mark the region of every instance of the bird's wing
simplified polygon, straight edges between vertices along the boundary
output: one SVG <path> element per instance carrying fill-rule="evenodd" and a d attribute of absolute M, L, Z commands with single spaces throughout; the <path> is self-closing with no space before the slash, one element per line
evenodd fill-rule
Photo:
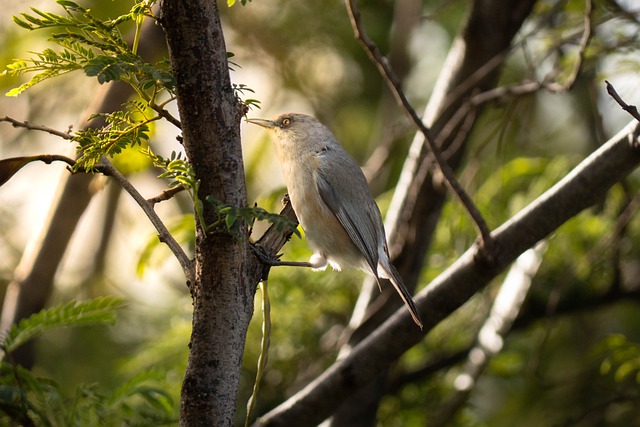
<path fill-rule="evenodd" d="M 341 176 L 329 173 L 319 167 L 316 182 L 320 197 L 333 213 L 364 257 L 371 269 L 373 274 L 377 277 L 378 253 L 378 238 L 375 226 L 370 214 L 368 201 L 360 197 L 352 191 L 353 187 L 347 182 L 342 182 L 340 186 L 336 185 Z M 366 181 L 363 175 L 362 181 L 366 187 Z M 360 174 L 360 168 L 355 164 Z"/>

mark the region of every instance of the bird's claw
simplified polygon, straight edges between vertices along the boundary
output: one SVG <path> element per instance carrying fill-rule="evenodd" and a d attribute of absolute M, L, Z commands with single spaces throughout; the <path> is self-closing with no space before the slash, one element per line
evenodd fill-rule
<path fill-rule="evenodd" d="M 280 265 L 280 259 L 281 255 L 275 254 L 268 254 L 265 249 L 261 246 L 253 244 L 251 244 L 250 247 L 254 254 L 258 259 L 261 262 L 266 265 L 271 267 Z"/>

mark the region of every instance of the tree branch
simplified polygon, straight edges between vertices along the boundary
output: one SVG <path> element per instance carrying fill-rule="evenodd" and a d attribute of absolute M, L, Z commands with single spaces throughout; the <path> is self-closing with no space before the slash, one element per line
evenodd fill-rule
<path fill-rule="evenodd" d="M 261 418 L 255 426 L 306 426 L 316 425 L 325 419 L 349 396 L 384 370 L 403 353 L 421 340 L 423 336 L 485 286 L 523 252 L 554 231 L 565 222 L 586 208 L 598 202 L 612 186 L 624 178 L 640 164 L 640 151 L 635 143 L 640 133 L 639 124 L 631 123 L 614 137 L 581 163 L 562 180 L 493 232 L 492 236 L 501 249 L 492 268 L 479 267 L 474 260 L 475 251 L 472 247 L 416 297 L 416 302 L 424 321 L 424 332 L 413 329 L 407 311 L 400 309 L 382 325 L 363 340 L 344 358 L 336 362 L 319 377 L 302 390 Z"/>
<path fill-rule="evenodd" d="M 168 230 L 153 208 L 153 204 L 147 201 L 130 182 L 126 178 L 106 157 L 102 157 L 99 166 L 101 172 L 113 178 L 136 202 L 142 209 L 158 232 L 159 239 L 168 246 L 180 264 L 185 275 L 188 287 L 190 286 L 194 277 L 193 264 L 182 248 Z"/>
<path fill-rule="evenodd" d="M 175 126 L 179 129 L 182 129 L 182 125 L 180 121 L 165 109 L 163 108 L 164 104 L 159 105 L 152 102 L 149 105 L 153 110 L 157 112 L 160 117 L 164 118 Z"/>
<path fill-rule="evenodd" d="M 66 140 L 70 140 L 74 137 L 70 133 L 57 130 L 46 126 L 40 125 L 33 125 L 26 121 L 20 121 L 15 119 L 8 116 L 3 116 L 5 117 L 0 117 L 0 122 L 6 122 L 11 123 L 14 127 L 19 128 L 26 128 L 24 129 L 39 131 L 48 133 L 57 136 Z"/>
<path fill-rule="evenodd" d="M 181 185 L 176 186 L 163 191 L 159 194 L 146 200 L 146 202 L 152 205 L 165 201 L 169 200 L 173 197 L 180 192 L 186 189 Z"/>
<path fill-rule="evenodd" d="M 481 240 L 479 255 L 490 260 L 494 257 L 490 231 L 481 214 L 471 199 L 466 193 L 457 179 L 453 170 L 443 157 L 431 131 L 420 118 L 402 90 L 399 82 L 385 57 L 381 53 L 377 46 L 368 36 L 362 24 L 359 11 L 355 0 L 346 0 L 347 9 L 356 39 L 360 41 L 367 53 L 378 69 L 399 104 L 424 136 L 434 158 L 449 187 L 463 205 L 473 220 Z"/>
<path fill-rule="evenodd" d="M 622 108 L 625 111 L 635 118 L 640 123 L 640 114 L 636 106 L 627 104 L 619 95 L 613 86 L 610 82 L 605 80 L 607 91 L 609 94 Z"/>
<path fill-rule="evenodd" d="M 118 183 L 137 203 L 145 213 L 158 232 L 160 241 L 166 244 L 172 252 L 180 264 L 189 284 L 193 278 L 193 268 L 192 263 L 182 248 L 173 237 L 154 210 L 153 207 L 156 198 L 174 194 L 181 190 L 166 191 L 161 195 L 147 201 L 129 181 L 113 165 L 106 157 L 103 157 L 100 164 L 96 165 L 95 170 L 111 177 L 115 179 Z M 10 117 L 6 116 L 0 118 L 0 122 L 9 122 L 15 127 L 20 127 L 25 129 L 45 132 L 69 140 L 73 139 L 73 135 L 46 126 L 38 125 L 32 125 L 25 121 L 20 121 Z M 68 164 L 72 168 L 76 165 L 76 161 L 65 156 L 55 155 L 41 155 L 39 156 L 31 156 L 30 161 L 40 160 L 49 163 L 54 160 L 62 161 Z"/>
<path fill-rule="evenodd" d="M 617 283 L 612 283 L 607 291 L 603 294 L 597 294 L 587 298 L 577 300 L 573 297 L 559 302 L 551 313 L 548 309 L 548 304 L 544 303 L 528 301 L 525 308 L 513 324 L 512 331 L 522 331 L 533 323 L 543 320 L 547 320 L 586 311 L 591 311 L 606 307 L 621 301 L 640 301 L 640 289 L 638 282 L 631 285 L 629 290 L 621 288 Z M 459 363 L 466 359 L 473 346 L 470 345 L 460 349 L 436 356 L 422 365 L 412 370 L 400 372 L 397 376 L 390 379 L 386 394 L 397 394 L 398 390 L 408 384 L 420 381 L 435 373 Z M 585 282 L 577 285 L 587 285 Z"/>

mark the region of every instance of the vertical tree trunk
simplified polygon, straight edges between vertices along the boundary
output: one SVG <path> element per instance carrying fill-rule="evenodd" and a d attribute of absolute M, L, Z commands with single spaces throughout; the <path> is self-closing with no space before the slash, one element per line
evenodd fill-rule
<path fill-rule="evenodd" d="M 246 195 L 239 126 L 242 115 L 230 83 L 226 50 L 216 1 L 166 0 L 161 4 L 162 24 L 166 33 L 172 67 L 177 83 L 177 98 L 186 152 L 201 183 L 199 191 L 201 198 L 212 195 L 228 204 L 246 206 Z M 184 426 L 233 426 L 246 330 L 252 314 L 255 286 L 247 275 L 246 229 L 241 229 L 239 237 L 221 233 L 206 236 L 199 223 L 196 232 L 195 275 L 190 287 L 194 305 L 193 324 L 188 364 L 182 388 L 180 422 Z M 203 199 L 205 221 L 212 224 L 215 215 Z"/>

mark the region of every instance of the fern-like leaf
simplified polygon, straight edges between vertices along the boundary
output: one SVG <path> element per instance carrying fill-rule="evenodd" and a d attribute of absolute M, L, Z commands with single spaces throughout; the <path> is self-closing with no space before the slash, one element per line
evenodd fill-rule
<path fill-rule="evenodd" d="M 113 324 L 116 320 L 116 310 L 123 306 L 124 302 L 121 298 L 107 297 L 103 297 L 81 302 L 71 302 L 66 305 L 43 310 L 21 321 L 10 329 L 2 344 L 2 348 L 6 353 L 10 353 L 23 344 L 49 330 L 60 327 L 81 326 L 101 324 Z"/>

